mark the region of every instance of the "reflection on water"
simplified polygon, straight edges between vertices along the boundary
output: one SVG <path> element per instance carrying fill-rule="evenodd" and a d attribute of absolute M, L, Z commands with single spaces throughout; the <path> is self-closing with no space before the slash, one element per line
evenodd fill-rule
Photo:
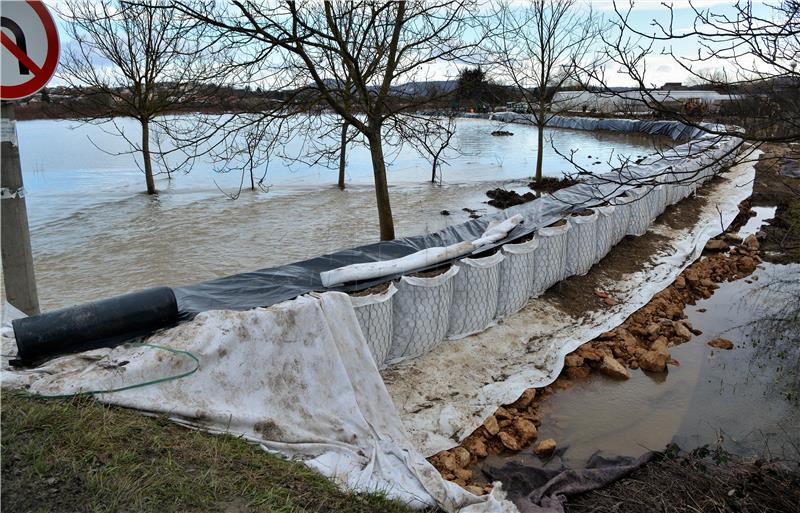
<path fill-rule="evenodd" d="M 670 349 L 672 356 L 680 362 L 679 367 L 669 367 L 668 375 L 633 371 L 630 381 L 618 382 L 597 375 L 549 397 L 542 405 L 542 423 L 538 438 L 555 438 L 561 446 L 568 446 L 562 460 L 570 467 L 582 467 L 593 453 L 599 450 L 609 455 L 637 456 L 648 450 L 661 450 L 672 441 L 686 449 L 721 443 L 728 451 L 744 457 L 763 456 L 798 458 L 797 448 L 800 441 L 800 412 L 797 395 L 800 358 L 800 318 L 796 307 L 800 298 L 800 265 L 780 266 L 766 263 L 752 275 L 758 279 L 749 284 L 744 280 L 722 284 L 712 297 L 686 309 L 689 320 L 703 333 L 687 343 Z M 513 456 L 491 456 L 482 464 L 496 467 L 513 460 L 540 467 L 541 463 L 529 450 Z M 726 351 L 710 348 L 706 342 L 721 336 L 734 342 L 734 350 Z"/>
<path fill-rule="evenodd" d="M 266 181 L 272 186 L 269 193 L 245 191 L 237 201 L 228 200 L 217 188 L 233 191 L 240 181 L 239 175 L 215 173 L 213 164 L 198 162 L 190 174 L 156 180 L 161 195 L 151 198 L 141 193 L 144 179 L 131 155 L 115 155 L 125 150 L 122 141 L 93 126 L 82 126 L 73 121 L 20 121 L 18 128 L 41 307 L 51 309 L 150 286 L 183 284 L 299 260 L 342 248 L 377 240 L 378 228 L 368 151 L 359 146 L 348 152 L 348 190 L 335 189 L 336 171 L 271 162 Z M 493 211 L 485 202 L 484 190 L 500 186 L 524 185 L 535 164 L 536 133 L 532 127 L 513 126 L 514 137 L 490 137 L 497 124 L 483 120 L 459 120 L 458 130 L 461 155 L 444 168 L 444 187 L 428 185 L 430 166 L 409 147 L 396 154 L 389 168 L 392 204 L 398 236 L 431 232 L 468 219 L 463 206 Z M 652 140 L 638 136 L 552 130 L 553 143 L 563 151 L 575 148 L 592 169 L 607 170 L 606 159 L 613 155 L 641 155 L 651 150 Z M 547 143 L 543 156 L 546 175 L 558 175 L 569 168 Z M 136 123 L 122 120 L 129 137 L 136 139 Z M 453 215 L 441 216 L 441 210 L 449 210 Z"/>

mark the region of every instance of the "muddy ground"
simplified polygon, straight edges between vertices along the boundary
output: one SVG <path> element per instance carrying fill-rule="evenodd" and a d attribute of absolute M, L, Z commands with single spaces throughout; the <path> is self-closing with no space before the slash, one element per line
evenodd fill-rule
<path fill-rule="evenodd" d="M 769 166 L 773 153 L 767 153 L 766 163 L 758 164 L 753 199 L 740 205 L 740 213 L 726 232 L 707 244 L 703 257 L 684 271 L 671 286 L 658 294 L 648 304 L 629 317 L 622 325 L 585 344 L 566 357 L 563 373 L 552 385 L 539 389 L 529 389 L 515 402 L 501 407 L 457 447 L 432 456 L 429 460 L 445 477 L 475 493 L 484 493 L 492 489 L 477 474 L 476 464 L 490 454 L 506 454 L 531 449 L 545 459 L 558 447 L 558 440 L 538 440 L 538 429 L 541 425 L 540 407 L 547 397 L 594 373 L 601 373 L 616 379 L 628 379 L 632 370 L 641 369 L 653 373 L 665 373 L 669 365 L 680 365 L 671 357 L 670 348 L 687 342 L 699 333 L 686 318 L 684 308 L 700 299 L 710 297 L 721 282 L 741 279 L 750 275 L 763 258 L 783 259 L 777 252 L 792 252 L 794 226 L 785 220 L 787 211 L 790 221 L 796 198 L 790 185 Z M 628 255 L 625 259 L 605 259 L 587 276 L 569 278 L 545 294 L 574 314 L 606 307 L 614 301 L 612 296 L 599 288 L 599 284 L 639 269 L 666 241 L 655 233 L 649 232 L 644 237 L 626 239 L 615 250 L 614 255 Z M 750 205 L 773 205 L 777 204 L 776 220 L 758 236 L 749 236 L 743 240 L 734 234 L 751 217 Z M 695 224 L 699 203 L 705 199 L 700 195 L 670 208 L 658 221 L 674 228 Z M 708 343 L 722 350 L 732 349 L 730 341 L 719 338 Z M 767 195 L 767 190 L 783 187 L 780 194 Z M 594 295 L 587 295 L 585 290 L 594 290 Z M 599 511 L 603 509 L 579 509 L 583 511 Z"/>
<path fill-rule="evenodd" d="M 784 176 L 782 172 L 791 167 L 789 161 L 800 161 L 800 147 L 789 145 L 763 145 L 764 155 L 756 166 L 757 176 L 750 205 L 754 207 L 763 206 L 777 206 L 774 219 L 768 221 L 767 225 L 763 227 L 763 255 L 766 260 L 777 263 L 800 262 L 800 179 Z"/>

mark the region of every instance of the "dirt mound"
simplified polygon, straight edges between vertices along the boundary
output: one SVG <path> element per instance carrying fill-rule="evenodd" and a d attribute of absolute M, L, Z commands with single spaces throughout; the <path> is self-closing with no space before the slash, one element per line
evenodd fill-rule
<path fill-rule="evenodd" d="M 539 183 L 535 182 L 530 182 L 528 185 L 530 189 L 542 193 L 551 193 L 556 191 L 579 183 L 579 181 L 566 177 L 560 178 L 562 179 L 551 177 L 543 177 Z"/>
<path fill-rule="evenodd" d="M 523 195 L 521 195 L 516 192 L 500 188 L 497 188 L 492 190 L 487 191 L 486 194 L 490 199 L 487 203 L 492 206 L 501 209 L 505 209 L 517 205 L 529 202 L 537 198 L 533 192 L 528 192 Z"/>

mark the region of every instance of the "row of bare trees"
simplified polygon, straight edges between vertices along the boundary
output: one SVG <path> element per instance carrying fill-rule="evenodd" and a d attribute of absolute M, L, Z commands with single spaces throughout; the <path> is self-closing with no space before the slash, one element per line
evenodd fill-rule
<path fill-rule="evenodd" d="M 430 116 L 421 113 L 452 98 L 452 71 L 479 64 L 528 108 L 539 131 L 535 177 L 541 180 L 544 131 L 549 119 L 573 106 L 559 103 L 557 92 L 567 86 L 580 87 L 604 95 L 631 98 L 662 117 L 697 126 L 705 120 L 665 104 L 646 75 L 648 58 L 657 53 L 670 56 L 685 71 L 717 89 L 752 98 L 794 80 L 794 96 L 783 95 L 779 109 L 765 107 L 758 130 L 748 130 L 746 137 L 754 141 L 798 141 L 798 18 L 798 1 L 785 0 L 757 17 L 751 3 L 737 3 L 725 17 L 693 7 L 694 29 L 678 31 L 670 23 L 638 28 L 631 20 L 632 4 L 603 19 L 578 0 L 470 1 L 339 2 L 246 0 L 180 0 L 169 3 L 148 0 L 67 0 L 62 10 L 71 41 L 62 63 L 61 76 L 95 102 L 87 120 L 108 121 L 140 156 L 149 194 L 155 192 L 153 159 L 160 160 L 167 173 L 189 165 L 203 153 L 224 169 L 249 174 L 250 188 L 264 187 L 264 167 L 277 156 L 310 164 L 339 165 L 338 185 L 344 189 L 348 145 L 362 145 L 369 151 L 382 240 L 395 238 L 386 161 L 389 151 L 408 145 L 431 161 L 433 182 L 453 141 L 455 126 L 452 116 Z M 214 97 L 220 87 L 254 87 L 270 91 L 232 113 L 192 117 L 172 115 L 188 103 Z M 112 119 L 120 115 L 134 117 L 141 125 L 141 140 L 132 140 Z M 692 58 L 669 51 L 669 42 L 693 38 L 700 53 Z M 725 61 L 725 73 L 704 74 L 697 66 L 713 58 Z M 632 85 L 627 92 L 613 87 L 609 77 L 623 74 Z M 286 143 L 295 136 L 304 139 L 300 153 L 289 155 Z M 729 130 L 721 125 L 715 129 L 721 136 Z"/>

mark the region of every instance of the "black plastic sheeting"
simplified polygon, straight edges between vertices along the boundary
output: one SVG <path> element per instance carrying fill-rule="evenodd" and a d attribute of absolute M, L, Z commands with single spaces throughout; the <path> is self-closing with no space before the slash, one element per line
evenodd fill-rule
<path fill-rule="evenodd" d="M 189 319 L 202 311 L 223 309 L 242 310 L 268 306 L 314 291 L 334 290 L 348 292 L 365 289 L 400 277 L 401 274 L 385 276 L 377 279 L 354 282 L 326 289 L 321 282 L 320 273 L 351 264 L 381 261 L 403 257 L 427 248 L 445 246 L 480 237 L 491 220 L 502 220 L 517 214 L 523 215 L 525 221 L 497 243 L 480 248 L 475 254 L 485 253 L 504 244 L 521 238 L 560 219 L 565 210 L 597 206 L 635 186 L 635 182 L 620 186 L 610 183 L 645 178 L 646 173 L 636 166 L 630 166 L 621 172 L 612 172 L 614 180 L 595 179 L 560 190 L 551 195 L 427 235 L 408 237 L 356 247 L 285 265 L 225 277 L 202 283 L 174 288 L 182 319 Z M 658 121 L 554 117 L 548 124 L 556 127 L 583 130 L 601 130 L 638 133 L 670 137 L 674 140 L 693 138 L 702 134 L 701 130 L 673 121 Z M 513 113 L 500 113 L 493 116 L 496 120 L 517 123 L 530 123 L 530 117 Z M 431 266 L 408 271 L 417 272 L 445 265 L 448 261 Z"/>

